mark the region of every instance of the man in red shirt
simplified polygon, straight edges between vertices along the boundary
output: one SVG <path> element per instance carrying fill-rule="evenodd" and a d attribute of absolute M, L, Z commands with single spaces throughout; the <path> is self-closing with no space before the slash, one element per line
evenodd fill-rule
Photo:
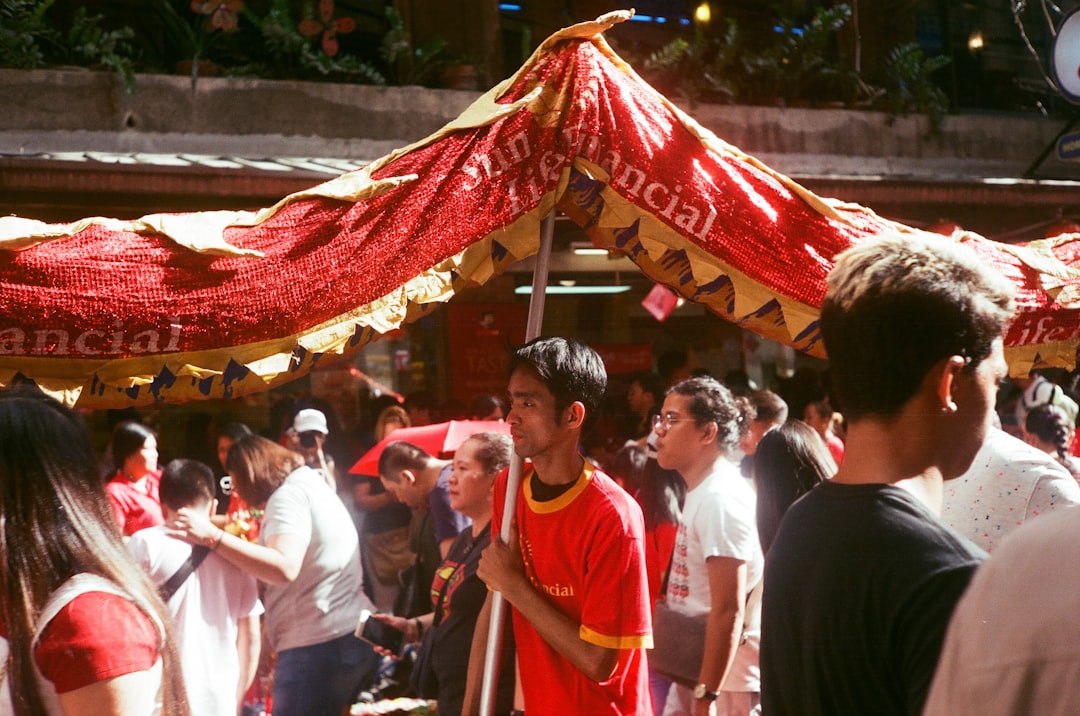
<path fill-rule="evenodd" d="M 495 481 L 493 535 L 505 519 L 512 519 L 510 545 L 495 538 L 483 554 L 477 573 L 490 589 L 501 593 L 512 608 L 514 636 L 526 713 L 530 716 L 561 715 L 569 713 L 651 715 L 645 652 L 651 645 L 651 620 L 643 546 L 644 523 L 639 506 L 615 482 L 585 461 L 578 449 L 582 429 L 591 413 L 599 408 L 606 385 L 606 372 L 598 355 L 583 344 L 560 338 L 535 339 L 516 351 L 510 362 L 509 396 L 512 402 L 508 416 L 515 452 L 533 463 L 524 472 L 513 517 L 502 514 L 507 486 L 506 471 Z M 492 597 L 490 593 L 478 622 L 470 660 L 466 713 L 477 712 Z"/>

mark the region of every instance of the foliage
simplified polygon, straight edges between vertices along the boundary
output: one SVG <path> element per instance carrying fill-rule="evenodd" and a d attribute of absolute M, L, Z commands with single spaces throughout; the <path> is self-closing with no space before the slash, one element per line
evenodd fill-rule
<path fill-rule="evenodd" d="M 649 55 L 638 63 L 644 76 L 664 92 L 683 96 L 692 105 L 699 101 L 728 102 L 759 98 L 781 98 L 790 102 L 815 100 L 848 102 L 865 101 L 874 96 L 875 90 L 864 83 L 855 68 L 838 55 L 837 34 L 853 17 L 849 4 L 840 3 L 830 7 L 818 8 L 810 20 L 802 23 L 789 13 L 781 15 L 773 31 L 759 37 L 744 37 L 732 19 L 728 20 L 723 33 L 705 35 L 699 27 L 691 40 L 677 39 Z"/>
<path fill-rule="evenodd" d="M 256 28 L 262 44 L 260 56 L 247 63 L 238 65 L 234 69 L 234 74 L 281 78 L 299 78 L 324 77 L 382 85 L 386 84 L 386 77 L 372 64 L 348 53 L 340 53 L 330 56 L 315 46 L 310 38 L 300 32 L 300 23 L 291 16 L 288 0 L 272 0 L 265 16 L 260 17 L 245 9 L 242 16 Z"/>
<path fill-rule="evenodd" d="M 69 60 L 79 64 L 102 65 L 109 68 L 121 77 L 129 94 L 135 91 L 135 72 L 133 59 L 134 51 L 129 43 L 134 37 L 134 31 L 127 26 L 113 30 L 107 30 L 101 27 L 102 15 L 88 16 L 85 7 L 79 7 L 73 17 L 72 26 L 63 38 L 62 47 Z"/>
<path fill-rule="evenodd" d="M 431 79 L 435 72 L 443 65 L 451 62 L 445 55 L 446 41 L 439 36 L 425 44 L 414 47 L 411 36 L 405 28 L 402 16 L 393 6 L 386 7 L 386 17 L 389 24 L 389 29 L 384 36 L 380 48 L 380 55 L 395 74 L 399 84 L 404 85 L 419 84 Z M 459 59 L 456 64 L 467 64 Z"/>
<path fill-rule="evenodd" d="M 736 24 L 731 20 L 722 36 L 707 36 L 699 30 L 695 32 L 693 42 L 678 38 L 652 53 L 644 60 L 642 75 L 665 93 L 676 94 L 686 99 L 691 107 L 701 101 L 733 102 L 739 96 L 738 71 L 738 61 L 740 38 Z"/>
<path fill-rule="evenodd" d="M 819 7 L 808 24 L 800 25 L 790 14 L 781 17 L 771 43 L 760 53 L 742 56 L 743 68 L 759 95 L 782 97 L 789 100 L 797 99 L 824 98 L 848 100 L 853 93 L 858 76 L 854 69 L 835 58 L 836 35 L 852 18 L 852 10 L 845 2 L 827 8 Z"/>
<path fill-rule="evenodd" d="M 102 25 L 103 15 L 87 15 L 85 6 L 77 9 L 66 31 L 54 27 L 47 13 L 56 0 L 1 0 L 0 5 L 0 66 L 10 65 L 22 69 L 32 69 L 52 64 L 71 64 L 106 67 L 119 74 L 129 94 L 135 87 L 134 50 L 129 43 L 135 34 L 128 26 L 107 30 Z"/>
<path fill-rule="evenodd" d="M 0 0 L 0 66 L 11 66 L 22 69 L 32 69 L 42 66 L 45 62 L 45 56 L 41 44 L 52 40 L 57 35 L 45 18 L 45 13 L 55 0 L 46 0 L 38 2 L 33 0 Z"/>
<path fill-rule="evenodd" d="M 927 115 L 930 122 L 930 134 L 938 133 L 950 106 L 948 95 L 933 81 L 933 75 L 950 63 L 951 59 L 945 56 L 926 57 L 922 49 L 915 42 L 896 46 L 889 54 L 885 63 L 884 94 L 879 101 L 879 106 L 887 112 L 889 125 L 897 118 L 913 112 Z"/>

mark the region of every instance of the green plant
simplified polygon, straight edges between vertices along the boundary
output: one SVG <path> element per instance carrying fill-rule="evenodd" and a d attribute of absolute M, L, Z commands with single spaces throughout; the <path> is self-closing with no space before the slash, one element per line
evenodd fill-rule
<path fill-rule="evenodd" d="M 197 3 L 186 3 L 183 15 L 172 0 L 160 0 L 157 6 L 158 16 L 168 44 L 168 55 L 181 58 L 191 63 L 191 85 L 195 89 L 202 61 L 209 61 L 212 50 L 221 44 L 227 36 L 237 30 L 238 13 L 243 9 L 243 3 L 238 0 L 232 4 L 204 3 L 205 9 Z"/>
<path fill-rule="evenodd" d="M 877 104 L 887 112 L 887 123 L 891 125 L 898 117 L 914 113 L 927 114 L 930 125 L 930 134 L 938 133 L 950 108 L 949 96 L 933 81 L 933 75 L 950 63 L 951 59 L 945 56 L 927 57 L 918 45 L 913 42 L 896 46 L 889 54 L 885 62 L 883 87 L 885 91 Z"/>
<path fill-rule="evenodd" d="M 731 20 L 722 36 L 707 36 L 698 29 L 691 42 L 680 37 L 647 56 L 642 64 L 642 75 L 665 93 L 675 93 L 684 98 L 691 107 L 701 101 L 734 101 L 739 95 L 739 66 L 740 39 L 736 24 Z"/>
<path fill-rule="evenodd" d="M 51 64 L 69 64 L 106 67 L 119 74 L 129 94 L 135 88 L 134 51 L 129 42 L 135 35 L 129 26 L 108 30 L 102 27 L 103 15 L 89 16 L 84 6 L 76 10 L 66 31 L 56 28 L 47 14 L 55 0 L 1 0 L 0 5 L 0 65 L 8 65 L 23 69 L 33 69 Z"/>
<path fill-rule="evenodd" d="M 22 69 L 32 69 L 42 66 L 45 62 L 45 55 L 41 45 L 55 40 L 56 33 L 46 19 L 45 13 L 55 0 L 1 0 L 0 5 L 0 66 L 11 66 Z"/>
<path fill-rule="evenodd" d="M 257 28 L 261 41 L 260 56 L 246 65 L 235 67 L 235 74 L 247 74 L 276 77 L 340 76 L 352 80 L 362 80 L 368 83 L 380 85 L 386 84 L 386 77 L 371 63 L 347 53 L 339 53 L 331 56 L 313 46 L 310 38 L 303 35 L 299 28 L 301 23 L 291 16 L 288 0 L 271 0 L 266 14 L 261 17 L 245 9 L 242 15 Z"/>
<path fill-rule="evenodd" d="M 420 46 L 414 46 L 411 36 L 405 28 L 402 16 L 392 5 L 385 9 L 389 28 L 383 37 L 380 49 L 380 55 L 395 75 L 400 85 L 420 84 L 430 79 L 441 66 L 448 64 L 471 64 L 462 60 L 452 61 L 445 56 L 446 41 L 442 37 L 438 37 Z"/>
<path fill-rule="evenodd" d="M 761 53 L 742 56 L 744 69 L 760 93 L 792 99 L 823 99 L 834 96 L 840 99 L 848 99 L 842 95 L 853 93 L 858 77 L 856 71 L 835 58 L 835 41 L 837 32 L 849 22 L 852 16 L 851 7 L 844 2 L 830 7 L 818 7 L 809 23 L 801 24 L 789 15 L 782 16 L 773 35 L 773 40 Z"/>
<path fill-rule="evenodd" d="M 62 52 L 68 61 L 93 65 L 98 64 L 109 68 L 120 76 L 128 93 L 133 93 L 135 89 L 135 74 L 133 58 L 134 52 L 129 43 L 134 37 L 134 32 L 130 27 L 108 30 L 101 27 L 103 15 L 89 16 L 85 7 L 79 7 L 74 14 L 71 27 L 63 37 Z"/>

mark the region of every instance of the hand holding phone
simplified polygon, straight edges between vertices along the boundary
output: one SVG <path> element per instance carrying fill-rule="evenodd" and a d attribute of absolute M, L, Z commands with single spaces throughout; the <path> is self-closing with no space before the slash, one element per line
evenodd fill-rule
<path fill-rule="evenodd" d="M 368 610 L 362 610 L 355 632 L 355 636 L 371 644 L 382 648 L 399 656 L 403 650 L 405 638 L 403 632 L 377 619 L 373 613 Z"/>

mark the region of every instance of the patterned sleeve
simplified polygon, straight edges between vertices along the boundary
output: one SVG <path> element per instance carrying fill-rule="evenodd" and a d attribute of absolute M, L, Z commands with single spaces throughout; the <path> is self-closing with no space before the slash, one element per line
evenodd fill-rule
<path fill-rule="evenodd" d="M 103 592 L 88 592 L 77 597 L 62 609 L 43 631 L 34 655 L 38 667 L 46 679 L 53 683 L 58 693 L 65 693 L 102 681 L 150 669 L 159 659 L 159 633 L 150 618 L 126 598 Z"/>
<path fill-rule="evenodd" d="M 1055 466 L 1046 466 L 1037 481 L 1027 506 L 1025 521 L 1056 509 L 1080 504 L 1080 487 L 1067 471 L 1062 467 L 1057 470 Z"/>

